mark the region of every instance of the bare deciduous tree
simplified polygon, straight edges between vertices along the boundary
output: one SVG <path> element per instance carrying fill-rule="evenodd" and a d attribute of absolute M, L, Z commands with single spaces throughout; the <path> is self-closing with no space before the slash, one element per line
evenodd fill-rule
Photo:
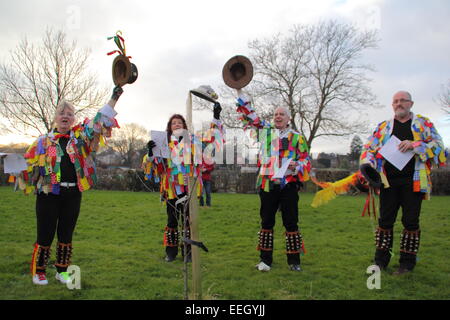
<path fill-rule="evenodd" d="M 72 102 L 77 108 L 77 115 L 81 117 L 91 115 L 94 109 L 104 103 L 108 90 L 97 85 L 96 76 L 87 72 L 89 53 L 88 49 L 79 49 L 75 41 L 69 43 L 64 32 L 48 29 L 39 45 L 31 44 L 25 37 L 11 54 L 9 63 L 4 62 L 0 63 L 0 114 L 6 123 L 2 130 L 35 136 L 48 132 L 51 128 L 56 107 L 62 99 Z"/>
<path fill-rule="evenodd" d="M 108 141 L 108 145 L 114 149 L 115 151 L 119 153 L 122 159 L 122 164 L 126 166 L 133 167 L 138 167 L 142 158 L 146 151 L 146 146 L 148 139 L 148 134 L 146 129 L 142 126 L 135 123 L 130 123 L 121 126 L 121 129 L 116 132 L 112 138 Z"/>
<path fill-rule="evenodd" d="M 441 105 L 441 109 L 448 115 L 450 116 L 450 79 L 447 84 L 448 85 L 443 85 L 441 86 L 441 90 L 437 98 L 438 100 L 437 102 Z"/>
<path fill-rule="evenodd" d="M 278 34 L 266 39 L 249 41 L 250 58 L 254 66 L 255 76 L 250 85 L 245 88 L 255 99 L 255 104 L 261 117 L 269 119 L 275 106 L 287 106 L 292 114 L 291 126 L 305 136 L 310 147 L 314 139 L 321 136 L 346 136 L 366 131 L 366 124 L 361 116 L 362 110 L 377 106 L 376 99 L 369 86 L 370 80 L 366 74 L 374 68 L 359 62 L 363 52 L 377 47 L 378 37 L 376 31 L 360 31 L 351 25 L 332 21 L 308 25 L 295 25 L 286 36 Z M 236 120 L 236 114 L 224 112 L 223 117 L 225 123 L 234 121 L 227 119 L 230 115 Z M 225 98 L 229 96 L 229 91 L 220 94 Z M 265 112 L 259 112 L 262 108 Z"/>

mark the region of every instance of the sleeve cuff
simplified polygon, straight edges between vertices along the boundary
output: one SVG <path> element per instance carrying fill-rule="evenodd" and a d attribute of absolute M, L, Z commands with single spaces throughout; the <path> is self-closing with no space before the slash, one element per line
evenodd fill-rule
<path fill-rule="evenodd" d="M 99 110 L 100 113 L 108 117 L 109 118 L 116 118 L 114 117 L 118 114 L 110 105 L 106 104 Z"/>

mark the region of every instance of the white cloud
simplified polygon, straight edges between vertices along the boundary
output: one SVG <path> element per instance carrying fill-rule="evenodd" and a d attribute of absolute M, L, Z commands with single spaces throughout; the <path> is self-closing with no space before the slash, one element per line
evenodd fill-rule
<path fill-rule="evenodd" d="M 343 1 L 329 0 L 314 1 L 278 0 L 244 1 L 240 0 L 218 1 L 197 0 L 193 1 L 97 1 L 78 0 L 68 1 L 17 1 L 0 3 L 0 42 L 0 59 L 5 59 L 25 34 L 31 40 L 39 40 L 47 26 L 65 29 L 69 38 L 77 41 L 80 46 L 91 48 L 91 70 L 97 74 L 99 83 L 112 88 L 111 65 L 113 58 L 105 54 L 115 49 L 115 44 L 105 39 L 121 29 L 126 40 L 127 52 L 139 69 L 139 78 L 134 84 L 125 86 L 123 95 L 117 106 L 119 123 L 136 122 L 150 129 L 163 130 L 169 116 L 174 112 L 185 113 L 185 101 L 189 90 L 202 84 L 209 84 L 215 88 L 222 84 L 221 71 L 224 63 L 234 54 L 248 54 L 247 44 L 249 40 L 269 36 L 277 32 L 286 32 L 293 24 L 314 22 L 325 18 L 342 19 L 363 26 L 379 28 L 381 37 L 380 49 L 364 56 L 365 60 L 376 67 L 377 72 L 370 75 L 374 80 L 372 88 L 380 103 L 386 106 L 371 115 L 373 126 L 380 121 L 391 116 L 390 102 L 392 94 L 399 89 L 410 90 L 416 100 L 415 109 L 431 118 L 449 140 L 450 132 L 438 120 L 444 115 L 432 99 L 437 95 L 441 83 L 445 83 L 450 76 L 449 44 L 450 25 L 448 18 L 450 11 L 450 3 L 445 0 L 418 1 L 350 0 Z M 344 153 L 348 152 L 351 136 L 347 139 L 315 142 L 314 148 Z M 194 119 L 206 119 L 210 117 L 209 112 L 195 113 Z"/>

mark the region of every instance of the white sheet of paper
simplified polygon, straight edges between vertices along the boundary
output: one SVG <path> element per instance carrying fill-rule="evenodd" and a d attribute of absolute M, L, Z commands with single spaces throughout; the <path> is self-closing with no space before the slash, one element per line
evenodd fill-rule
<path fill-rule="evenodd" d="M 273 178 L 282 178 L 284 177 L 290 163 L 292 159 L 293 158 L 288 158 L 290 159 L 283 159 L 283 161 L 282 165 L 273 176 Z"/>
<path fill-rule="evenodd" d="M 19 154 L 8 154 L 4 159 L 4 172 L 7 173 L 18 173 L 22 171 L 27 169 L 27 165 L 25 160 L 23 156 Z"/>
<path fill-rule="evenodd" d="M 152 130 L 150 133 L 151 139 L 155 142 L 156 146 L 156 147 L 153 148 L 153 156 L 165 158 L 169 158 L 170 156 L 170 151 L 168 146 L 167 133 L 168 132 L 162 131 L 157 131 Z"/>
<path fill-rule="evenodd" d="M 386 144 L 381 148 L 380 147 L 379 153 L 388 161 L 398 169 L 401 171 L 414 155 L 414 152 L 410 150 L 406 152 L 402 152 L 398 149 L 398 145 L 402 142 L 394 135 L 392 135 Z"/>

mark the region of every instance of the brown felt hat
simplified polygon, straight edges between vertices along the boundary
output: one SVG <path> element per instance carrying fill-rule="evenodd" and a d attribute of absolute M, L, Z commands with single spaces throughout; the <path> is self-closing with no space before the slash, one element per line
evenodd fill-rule
<path fill-rule="evenodd" d="M 223 79 L 226 85 L 232 88 L 237 89 L 241 89 L 249 84 L 253 77 L 253 67 L 251 61 L 247 57 L 240 55 L 236 55 L 227 61 L 223 68 L 222 73 Z"/>
<path fill-rule="evenodd" d="M 122 86 L 128 83 L 129 84 L 135 82 L 138 76 L 138 71 L 136 66 L 128 60 L 130 59 L 124 55 L 120 54 L 114 60 L 112 66 L 112 75 L 114 84 L 116 85 Z"/>

